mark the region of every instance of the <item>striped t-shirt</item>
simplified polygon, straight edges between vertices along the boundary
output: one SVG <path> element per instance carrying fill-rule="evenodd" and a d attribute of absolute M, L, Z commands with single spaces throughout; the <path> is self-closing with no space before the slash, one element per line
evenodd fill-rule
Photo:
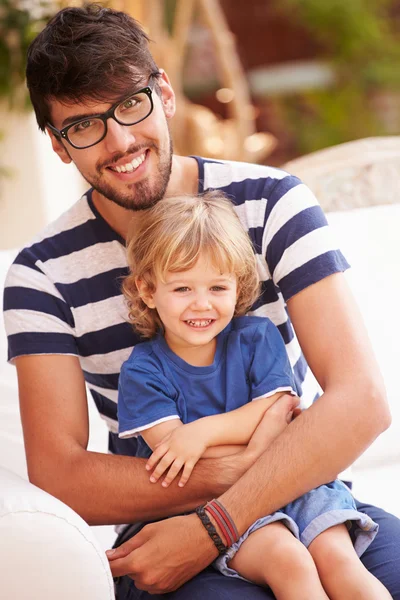
<path fill-rule="evenodd" d="M 29 245 L 20 252 L 9 271 L 4 291 L 4 313 L 10 360 L 22 355 L 58 354 L 78 356 L 87 385 L 91 392 L 98 410 L 109 426 L 111 451 L 127 454 L 135 454 L 136 439 L 119 440 L 117 434 L 117 393 L 120 368 L 140 339 L 127 321 L 127 309 L 120 289 L 121 279 L 128 273 L 124 242 L 95 209 L 91 189 L 77 203 L 47 228 Z M 244 227 L 249 233 L 256 251 L 263 292 L 253 307 L 252 314 L 269 317 L 278 328 L 283 338 L 294 373 L 297 390 L 305 407 L 318 395 L 318 387 L 303 357 L 286 309 L 287 300 L 308 286 L 336 272 L 344 271 L 348 265 L 332 238 L 324 215 L 311 191 L 296 178 L 279 169 L 243 163 L 211 160 L 196 157 L 199 169 L 199 193 L 212 188 L 222 190 L 231 200 Z"/>

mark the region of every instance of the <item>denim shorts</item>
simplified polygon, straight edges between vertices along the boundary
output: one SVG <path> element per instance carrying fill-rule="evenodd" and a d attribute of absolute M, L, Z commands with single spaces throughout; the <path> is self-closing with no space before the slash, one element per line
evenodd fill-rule
<path fill-rule="evenodd" d="M 273 522 L 281 521 L 307 548 L 320 533 L 333 526 L 345 523 L 351 531 L 354 547 L 357 554 L 360 557 L 372 542 L 378 531 L 378 525 L 364 513 L 358 511 L 351 493 L 347 486 L 338 480 L 314 489 L 272 514 L 257 520 L 226 552 L 214 561 L 213 566 L 224 575 L 244 579 L 234 570 L 226 564 L 235 556 L 241 545 L 251 533 Z"/>

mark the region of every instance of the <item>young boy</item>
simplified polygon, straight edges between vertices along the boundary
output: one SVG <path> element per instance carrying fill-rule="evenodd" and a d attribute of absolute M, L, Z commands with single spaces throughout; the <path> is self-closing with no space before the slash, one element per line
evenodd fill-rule
<path fill-rule="evenodd" d="M 139 455 L 149 458 L 146 468 L 153 471 L 150 480 L 155 482 L 167 471 L 163 484 L 165 488 L 180 474 L 179 485 L 184 486 L 199 458 L 233 453 L 248 443 L 262 418 L 269 422 L 270 443 L 283 429 L 274 422 L 274 405 L 284 393 L 297 393 L 281 334 L 269 319 L 243 316 L 258 297 L 259 284 L 253 248 L 230 203 L 219 192 L 209 192 L 200 197 L 169 197 L 141 214 L 130 233 L 128 251 L 130 274 L 123 284 L 128 303 L 130 319 L 137 331 L 151 341 L 136 346 L 121 370 L 118 405 L 120 438 L 139 436 Z M 383 585 L 364 568 L 359 558 L 375 537 L 378 527 L 366 514 L 358 512 L 350 492 L 339 480 L 315 489 L 276 512 L 257 521 L 233 544 L 225 534 L 226 550 L 214 564 L 224 575 L 243 578 L 270 587 L 278 599 L 293 600 L 347 599 L 380 600 L 391 597 Z M 333 555 L 342 556 L 344 568 L 333 574 L 329 562 Z M 206 504 L 206 521 L 217 514 Z"/>

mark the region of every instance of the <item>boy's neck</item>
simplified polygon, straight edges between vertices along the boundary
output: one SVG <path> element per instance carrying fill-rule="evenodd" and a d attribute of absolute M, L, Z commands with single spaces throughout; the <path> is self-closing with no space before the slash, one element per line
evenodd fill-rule
<path fill-rule="evenodd" d="M 213 338 L 209 343 L 203 346 L 179 346 L 169 343 L 167 339 L 165 338 L 166 343 L 172 352 L 191 366 L 199 367 L 203 367 L 212 365 L 214 361 L 217 345 L 217 338 Z"/>

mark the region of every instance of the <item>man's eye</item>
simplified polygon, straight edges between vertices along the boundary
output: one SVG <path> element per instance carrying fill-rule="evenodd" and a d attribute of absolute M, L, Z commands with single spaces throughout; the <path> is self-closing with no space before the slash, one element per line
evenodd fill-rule
<path fill-rule="evenodd" d="M 73 131 L 76 132 L 82 131 L 87 129 L 91 127 L 94 123 L 94 122 L 90 120 L 86 120 L 78 123 L 73 127 Z"/>
<path fill-rule="evenodd" d="M 137 109 L 140 104 L 140 99 L 133 97 L 126 100 L 120 105 L 120 109 L 123 110 Z"/>

